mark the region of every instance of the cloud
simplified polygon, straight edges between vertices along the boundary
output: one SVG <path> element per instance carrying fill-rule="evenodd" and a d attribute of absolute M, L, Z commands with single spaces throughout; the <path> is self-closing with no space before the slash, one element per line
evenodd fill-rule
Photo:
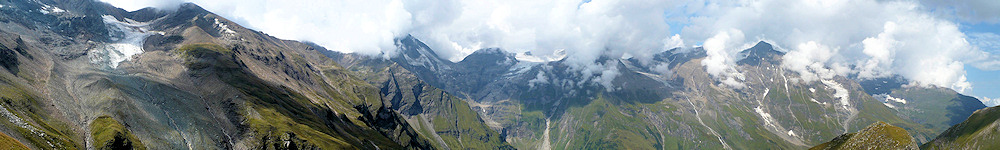
<path fill-rule="evenodd" d="M 412 0 L 383 0 L 361 1 L 327 0 L 294 0 L 277 2 L 264 0 L 188 0 L 243 25 L 280 38 L 310 41 L 335 51 L 369 54 L 394 53 L 395 49 L 393 38 L 408 35 L 413 35 L 424 42 L 441 56 L 452 61 L 458 61 L 477 50 L 484 48 L 500 47 L 510 52 L 530 52 L 537 57 L 554 57 L 566 53 L 566 62 L 574 70 L 581 71 L 584 81 L 591 77 L 614 78 L 615 73 L 604 75 L 604 70 L 615 69 L 596 63 L 597 59 L 603 56 L 614 58 L 631 55 L 647 63 L 652 54 L 683 45 L 679 35 L 670 33 L 664 12 L 672 5 L 667 1 L 645 0 L 561 0 L 544 1 L 528 0 L 493 1 L 487 0 L 446 0 L 434 1 Z M 122 4 L 135 3 L 130 1 L 117 1 Z"/>
<path fill-rule="evenodd" d="M 914 81 L 912 85 L 948 87 L 960 91 L 972 87 L 965 79 L 964 64 L 976 64 L 989 59 L 990 55 L 978 49 L 967 41 L 967 36 L 958 29 L 958 25 L 926 11 L 919 2 L 911 1 L 830 0 L 769 0 L 747 1 L 722 1 L 707 0 L 688 3 L 684 8 L 689 16 L 680 18 L 680 22 L 689 22 L 680 32 L 685 41 L 705 41 L 705 48 L 711 53 L 709 41 L 717 37 L 719 32 L 735 30 L 740 31 L 747 37 L 742 41 L 734 41 L 730 43 L 748 43 L 763 40 L 773 41 L 776 46 L 790 48 L 782 67 L 803 74 L 803 80 L 826 79 L 834 75 L 846 75 L 855 74 L 863 78 L 886 77 L 892 75 L 900 75 Z M 720 72 L 714 69 L 708 68 L 710 72 Z"/>
<path fill-rule="evenodd" d="M 744 75 L 734 68 L 736 55 L 742 50 L 748 48 L 747 46 L 739 46 L 741 45 L 745 45 L 744 34 L 740 30 L 730 29 L 731 30 L 720 31 L 714 36 L 704 41 L 704 48 L 706 51 L 707 57 L 700 62 L 705 67 L 707 72 L 721 81 L 723 84 L 731 87 L 740 88 L 744 87 L 744 83 L 739 82 L 745 79 Z"/>
<path fill-rule="evenodd" d="M 934 85 L 951 88 L 961 92 L 972 87 L 970 83 L 966 81 L 963 59 L 975 58 L 974 54 L 980 53 L 965 40 L 965 34 L 960 32 L 955 24 L 923 16 L 904 16 L 894 21 L 890 21 L 885 23 L 883 32 L 874 37 L 866 38 L 863 42 L 864 47 L 862 51 L 870 57 L 859 69 L 859 77 L 863 78 L 886 77 L 894 74 L 898 74 L 912 80 L 917 84 L 924 86 Z M 907 25 L 897 25 L 896 21 L 905 22 Z"/>
<path fill-rule="evenodd" d="M 954 18 L 967 22 L 976 23 L 984 22 L 985 23 L 1000 23 L 1000 8 L 1000 1 L 994 0 L 921 0 L 920 2 L 924 4 L 928 10 L 934 12 L 937 14 L 945 17 Z"/>
<path fill-rule="evenodd" d="M 813 41 L 799 44 L 792 50 L 787 53 L 783 57 L 782 67 L 800 73 L 800 77 L 799 78 L 806 82 L 813 82 L 822 79 L 831 79 L 835 76 L 839 75 L 844 76 L 848 75 L 850 70 L 849 68 L 838 63 L 832 63 L 828 64 L 833 57 L 839 53 L 839 47 L 830 47 Z"/>
<path fill-rule="evenodd" d="M 671 37 L 664 12 L 672 5 L 665 1 L 633 0 L 562 0 L 546 1 L 524 0 L 503 1 L 473 0 L 462 1 L 448 0 L 436 1 L 402 0 L 352 1 L 299 0 L 276 2 L 261 0 L 188 0 L 244 25 L 282 38 L 312 41 L 336 51 L 374 54 L 395 50 L 391 38 L 411 34 L 416 36 L 446 59 L 457 61 L 481 48 L 500 47 L 512 52 L 530 52 L 537 56 L 550 56 L 561 50 L 567 52 L 570 61 L 579 64 L 577 68 L 592 64 L 601 56 L 619 57 L 625 55 L 644 57 L 648 54 L 662 51 L 682 45 L 680 37 Z"/>
<path fill-rule="evenodd" d="M 184 3 L 184 0 L 98 0 L 105 2 L 113 4 L 117 7 L 124 9 L 128 11 L 133 11 L 148 7 L 152 7 L 165 9 L 172 10 L 177 8 L 180 4 Z"/>
<path fill-rule="evenodd" d="M 987 106 L 990 107 L 1000 105 L 1000 98 L 995 98 L 983 97 L 978 98 Z"/>
<path fill-rule="evenodd" d="M 617 58 L 632 56 L 647 64 L 651 54 L 684 45 L 679 35 L 670 33 L 669 26 L 665 20 L 665 12 L 671 4 L 667 1 L 633 0 L 595 0 L 591 1 L 573 0 L 555 0 L 551 1 L 521 0 L 503 1 L 467 0 L 465 1 L 449 2 L 447 6 L 456 7 L 443 10 L 438 14 L 458 14 L 440 17 L 436 22 L 422 23 L 410 33 L 422 40 L 442 56 L 453 61 L 459 60 L 478 49 L 492 47 L 499 47 L 514 53 L 529 52 L 538 57 L 557 57 L 565 53 L 565 61 L 581 80 L 575 84 L 595 83 L 609 90 L 614 90 L 612 82 L 618 75 L 616 63 L 610 62 L 597 62 L 600 57 Z M 414 12 L 416 17 L 424 14 Z"/>
<path fill-rule="evenodd" d="M 997 52 L 995 51 L 1000 51 L 1000 35 L 995 34 L 995 33 L 984 32 L 981 32 L 977 33 L 972 33 L 968 34 L 969 36 L 970 42 L 974 45 L 984 50 Z"/>
<path fill-rule="evenodd" d="M 829 78 L 833 75 L 855 75 L 866 78 L 900 75 L 915 82 L 911 85 L 947 87 L 961 91 L 972 87 L 965 79 L 965 64 L 986 70 L 1000 70 L 1000 60 L 990 42 L 990 35 L 966 34 L 959 30 L 955 19 L 971 22 L 997 22 L 1000 9 L 995 9 L 998 2 L 990 0 L 945 1 L 941 0 L 912 1 L 834 0 L 702 0 L 680 1 L 638 0 L 557 0 L 547 1 L 525 0 L 496 1 L 480 0 L 442 0 L 438 1 L 400 0 L 347 1 L 343 0 L 294 0 L 277 2 L 265 0 L 201 0 L 137 1 L 104 0 L 123 7 L 151 6 L 183 2 L 193 2 L 245 26 L 265 32 L 280 38 L 311 41 L 336 51 L 369 54 L 391 53 L 395 51 L 394 38 L 407 35 L 416 36 L 446 59 L 456 61 L 481 48 L 499 47 L 511 52 L 530 52 L 537 57 L 549 57 L 565 54 L 568 65 L 579 72 L 583 81 L 610 81 L 616 74 L 605 71 L 616 69 L 613 65 L 603 65 L 597 61 L 600 57 L 617 58 L 625 56 L 646 60 L 654 53 L 684 45 L 703 45 L 709 55 L 702 63 L 715 78 L 737 88 L 742 74 L 732 68 L 738 51 L 760 40 L 772 41 L 775 46 L 790 48 L 783 67 L 802 74 L 805 81 Z"/>
<path fill-rule="evenodd" d="M 607 92 L 611 92 L 617 90 L 618 88 L 614 86 L 613 81 L 616 77 L 620 75 L 618 68 L 618 63 L 612 62 L 613 61 L 609 61 L 604 64 L 606 69 L 602 70 L 600 75 L 594 78 L 593 81 L 601 85 L 605 88 Z"/>
<path fill-rule="evenodd" d="M 248 27 L 265 32 L 273 36 L 281 38 L 308 41 L 312 41 L 329 49 L 344 52 L 356 52 L 366 54 L 379 54 L 384 51 L 395 50 L 394 39 L 406 35 L 412 27 L 414 15 L 407 11 L 405 1 L 397 0 L 343 1 L 315 0 L 294 0 L 284 1 L 254 0 L 188 0 L 205 8 Z"/>
<path fill-rule="evenodd" d="M 993 33 L 986 32 L 984 33 L 969 33 L 969 42 L 983 51 L 980 60 L 973 63 L 973 67 L 974 66 L 982 70 L 1000 70 L 1000 56 L 995 55 L 1000 52 L 1000 35 Z"/>
<path fill-rule="evenodd" d="M 537 77 L 528 81 L 529 89 L 534 89 L 535 85 L 549 84 L 549 79 L 545 76 L 545 72 L 543 71 L 539 71 L 536 76 Z"/>
<path fill-rule="evenodd" d="M 111 0 L 100 0 L 128 10 L 135 10 L 145 7 L 156 7 L 166 9 L 172 9 L 185 2 L 191 2 L 249 28 L 265 32 L 273 36 L 281 38 L 314 42 L 329 49 L 344 52 L 355 52 L 374 55 L 395 50 L 394 38 L 407 35 L 414 26 L 414 21 L 433 22 L 424 15 L 414 15 L 410 13 L 411 9 L 416 12 L 425 12 L 429 15 L 444 16 L 425 11 L 438 8 L 427 4 L 422 4 L 421 8 L 425 9 L 408 8 L 404 2 L 412 2 L 417 5 L 416 1 L 387 0 L 353 1 L 335 0 L 299 0 L 279 1 L 257 0 Z"/>

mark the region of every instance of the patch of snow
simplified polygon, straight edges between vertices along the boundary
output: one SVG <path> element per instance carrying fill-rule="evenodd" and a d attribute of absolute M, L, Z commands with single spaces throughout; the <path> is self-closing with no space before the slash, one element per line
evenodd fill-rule
<path fill-rule="evenodd" d="M 767 96 L 769 92 L 769 88 L 765 88 L 765 91 L 762 97 L 762 99 L 766 98 L 766 96 Z"/>
<path fill-rule="evenodd" d="M 809 90 L 810 92 L 815 93 L 815 89 L 813 88 L 809 88 Z"/>
<path fill-rule="evenodd" d="M 774 127 L 775 125 L 773 117 L 768 113 L 764 111 L 761 107 L 762 106 L 759 106 L 753 109 L 764 119 L 765 123 L 766 126 L 770 127 Z"/>
<path fill-rule="evenodd" d="M 564 59 L 567 55 L 567 53 L 564 49 L 560 49 L 555 52 L 552 56 L 539 56 L 531 55 L 533 54 L 527 52 L 515 54 L 515 58 L 520 61 L 535 62 L 543 62 L 556 61 Z"/>
<path fill-rule="evenodd" d="M 109 15 L 102 16 L 105 25 L 108 27 L 112 42 L 103 45 L 90 51 L 91 61 L 96 64 L 105 65 L 111 68 L 117 68 L 120 62 L 130 60 L 132 56 L 143 52 L 142 46 L 145 38 L 153 34 L 155 32 L 150 32 L 146 27 L 149 23 L 141 23 L 128 19 L 124 22 L 118 20 L 114 17 Z"/>
<path fill-rule="evenodd" d="M 905 99 L 892 97 L 891 95 L 886 95 L 886 101 L 892 101 L 904 104 L 908 103 L 907 102 Z"/>
<path fill-rule="evenodd" d="M 827 103 L 825 102 L 820 102 L 813 98 L 810 98 L 810 102 L 811 101 L 815 103 L 823 105 L 827 105 Z"/>
<path fill-rule="evenodd" d="M 520 61 L 533 62 L 544 62 L 546 61 L 538 57 L 534 56 L 529 53 L 517 53 L 515 56 L 516 59 Z"/>
<path fill-rule="evenodd" d="M 887 107 L 895 109 L 897 107 L 891 103 L 893 103 L 893 102 L 902 104 L 906 104 L 907 102 L 905 99 L 892 97 L 891 95 L 887 94 L 876 94 L 878 95 L 873 95 L 873 98 L 875 98 L 881 101 Z"/>
<path fill-rule="evenodd" d="M 769 88 L 765 88 L 764 93 L 762 97 L 758 102 L 759 105 L 755 108 L 754 107 L 755 112 L 759 114 L 762 118 L 764 120 L 765 126 L 773 128 L 777 130 L 779 128 L 778 125 L 773 117 L 762 109 L 762 104 L 763 106 L 762 100 L 766 97 L 769 92 Z"/>
<path fill-rule="evenodd" d="M 215 25 L 219 28 L 225 33 L 232 34 L 236 34 L 236 32 L 230 29 L 227 24 L 220 22 L 218 18 L 215 18 L 214 21 L 215 21 Z"/>
<path fill-rule="evenodd" d="M 504 57 L 504 61 L 496 63 L 498 64 L 496 65 L 503 66 L 509 65 L 516 64 L 516 61 L 515 60 L 510 58 L 511 57 Z"/>
<path fill-rule="evenodd" d="M 790 130 L 786 133 L 790 136 L 793 136 L 794 137 L 799 135 L 795 134 L 793 130 Z"/>
<path fill-rule="evenodd" d="M 542 136 L 543 140 L 541 145 L 539 149 L 542 150 L 549 150 L 551 149 L 550 134 L 550 121 L 547 117 L 546 122 L 546 128 L 544 131 Z"/>
<path fill-rule="evenodd" d="M 507 71 L 509 73 L 506 75 L 518 75 L 523 74 L 529 71 L 533 67 L 538 65 L 542 63 L 534 62 L 530 62 L 520 61 L 522 62 L 518 62 L 515 64 Z"/>
<path fill-rule="evenodd" d="M 850 107 L 849 96 L 849 91 L 840 84 L 835 81 L 831 80 L 829 80 L 823 79 L 825 80 L 821 80 L 821 82 L 830 88 L 834 90 L 833 98 L 834 97 L 840 100 L 840 103 L 843 108 L 850 110 L 849 107 Z"/>
<path fill-rule="evenodd" d="M 884 105 L 890 108 L 895 109 L 896 109 L 896 106 L 893 105 L 889 103 L 883 103 Z"/>
<path fill-rule="evenodd" d="M 432 60 L 432 59 L 428 57 L 432 54 L 423 47 L 421 47 L 416 49 L 416 51 L 420 54 L 419 57 L 414 58 L 409 56 L 410 55 L 402 55 L 407 61 L 409 65 L 416 66 L 421 66 L 435 72 L 440 71 L 438 70 L 443 68 L 437 68 L 437 65 L 434 65 L 435 60 Z M 407 50 L 406 47 L 402 47 L 404 52 L 405 51 Z"/>
<path fill-rule="evenodd" d="M 700 124 L 709 130 L 710 132 L 711 133 L 716 136 L 719 142 L 723 145 L 723 149 L 731 150 L 732 149 L 725 141 L 720 134 L 718 134 L 715 130 L 710 127 L 706 125 L 700 116 L 700 114 L 696 105 L 694 105 L 692 101 L 689 99 L 684 99 L 687 100 L 692 107 L 695 113 L 696 118 Z"/>
<path fill-rule="evenodd" d="M 848 115 L 841 123 L 844 132 L 842 133 L 846 133 L 849 131 L 850 123 L 857 117 L 858 113 L 857 109 L 852 108 L 849 99 L 849 91 L 845 88 L 839 83 L 833 80 L 829 79 L 821 79 L 820 82 L 827 86 L 828 89 L 832 89 L 834 92 L 832 95 L 834 98 L 839 99 L 841 108 L 844 108 L 837 111 L 842 111 Z"/>
<path fill-rule="evenodd" d="M 43 13 L 43 14 L 58 13 L 66 12 L 66 11 L 60 8 L 48 5 L 43 5 L 41 9 L 39 11 Z"/>

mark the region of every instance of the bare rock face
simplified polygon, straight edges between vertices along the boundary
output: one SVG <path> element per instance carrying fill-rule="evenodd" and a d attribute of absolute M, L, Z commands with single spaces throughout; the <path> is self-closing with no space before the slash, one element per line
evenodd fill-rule
<path fill-rule="evenodd" d="M 605 69 L 600 73 L 586 75 L 565 61 L 535 62 L 520 60 L 521 56 L 531 54 L 513 54 L 497 48 L 482 49 L 455 63 L 438 57 L 434 51 L 412 36 L 396 39 L 400 54 L 387 59 L 332 52 L 323 53 L 352 70 L 369 70 L 391 64 L 409 72 L 427 84 L 466 100 L 493 130 L 500 131 L 505 139 L 518 149 L 556 148 L 573 149 L 592 147 L 617 148 L 708 148 L 727 149 L 781 148 L 798 149 L 825 142 L 843 133 L 862 129 L 870 124 L 881 121 L 903 128 L 919 142 L 925 142 L 949 126 L 954 117 L 970 114 L 978 105 L 958 94 L 947 90 L 912 87 L 908 89 L 889 84 L 873 84 L 869 81 L 840 76 L 803 83 L 799 73 L 782 68 L 783 53 L 764 41 L 740 53 L 743 58 L 733 67 L 742 75 L 738 82 L 746 86 L 741 88 L 726 87 L 706 71 L 700 63 L 706 56 L 703 49 L 676 49 L 653 55 L 652 60 L 640 60 L 632 58 L 600 58 L 593 64 Z M 393 108 L 405 112 L 421 108 L 426 112 L 431 106 L 393 99 Z M 906 105 L 886 101 L 886 96 L 870 92 L 872 88 L 881 88 L 894 96 L 911 101 Z M 393 82 L 382 77 L 381 81 L 388 93 L 397 93 Z M 617 75 L 610 82 L 600 83 L 598 78 L 604 73 Z M 927 107 L 936 103 L 954 104 L 945 109 Z M 761 139 L 768 139 L 772 144 L 759 144 Z M 385 97 L 407 97 L 390 94 Z M 636 128 L 648 130 L 629 130 Z"/>

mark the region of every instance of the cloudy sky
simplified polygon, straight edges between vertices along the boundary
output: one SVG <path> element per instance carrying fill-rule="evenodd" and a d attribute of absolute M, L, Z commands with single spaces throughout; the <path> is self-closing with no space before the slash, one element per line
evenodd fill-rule
<path fill-rule="evenodd" d="M 394 51 L 393 38 L 410 34 L 425 42 L 443 57 L 456 61 L 480 48 L 499 47 L 514 53 L 529 52 L 541 56 L 554 56 L 565 50 L 568 61 L 599 74 L 601 67 L 593 62 L 600 56 L 640 58 L 677 47 L 705 47 L 710 57 L 701 63 L 719 80 L 738 88 L 738 79 L 742 74 L 731 68 L 738 52 L 760 41 L 767 41 L 787 52 L 782 67 L 803 74 L 802 81 L 825 80 L 837 75 L 856 75 L 862 78 L 873 78 L 899 75 L 913 81 L 912 85 L 947 87 L 984 100 L 1000 99 L 1000 1 L 992 0 L 695 0 L 686 1 L 666 0 L 517 0 L 496 1 L 486 0 L 172 0 L 101 0 L 130 11 L 145 7 L 174 8 L 181 3 L 192 2 L 243 25 L 282 38 L 314 42 L 336 51 L 378 54 Z"/>

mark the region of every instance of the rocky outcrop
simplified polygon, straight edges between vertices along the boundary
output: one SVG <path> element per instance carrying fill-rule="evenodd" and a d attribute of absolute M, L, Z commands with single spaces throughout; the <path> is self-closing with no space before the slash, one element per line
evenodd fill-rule
<path fill-rule="evenodd" d="M 904 129 L 881 122 L 877 122 L 855 133 L 850 133 L 841 135 L 829 142 L 812 147 L 810 150 L 838 150 L 843 149 L 847 150 L 856 149 L 907 149 L 914 150 L 918 149 L 916 142 Z"/>
<path fill-rule="evenodd" d="M 564 61 L 530 62 L 517 60 L 522 54 L 513 54 L 493 48 L 479 50 L 458 62 L 451 62 L 440 58 L 428 47 L 412 37 L 397 39 L 400 54 L 389 59 L 431 86 L 438 87 L 472 103 L 473 107 L 494 130 L 503 132 L 506 138 L 516 147 L 524 149 L 538 148 L 548 141 L 553 147 L 570 149 L 591 146 L 581 140 L 606 141 L 608 146 L 619 148 L 615 138 L 595 139 L 591 137 L 609 137 L 613 135 L 626 135 L 630 142 L 654 147 L 701 148 L 802 148 L 823 142 L 842 133 L 861 129 L 874 122 L 883 121 L 906 129 L 920 141 L 925 141 L 929 135 L 945 129 L 941 127 L 928 128 L 914 122 L 916 117 L 908 117 L 865 92 L 857 80 L 842 76 L 809 82 L 801 82 L 800 75 L 781 66 L 784 53 L 768 43 L 762 42 L 739 53 L 743 57 L 732 67 L 741 74 L 737 81 L 746 86 L 741 88 L 727 87 L 705 71 L 700 62 L 706 57 L 703 49 L 676 49 L 656 54 L 650 60 L 602 57 L 593 63 L 607 70 L 588 75 Z M 348 54 L 326 54 L 351 68 L 369 69 L 360 66 L 384 66 L 385 63 L 368 63 Z M 545 120 L 550 120 L 550 125 L 562 129 L 546 142 L 542 132 L 551 128 L 545 126 Z M 962 116 L 962 110 L 933 112 L 950 116 Z M 597 82 L 603 73 L 616 76 L 609 82 L 603 83 Z M 693 142 L 678 142 L 670 138 L 677 137 L 696 137 Z M 623 130 L 624 126 L 648 128 L 648 131 Z M 623 115 L 592 115 L 614 110 Z M 774 144 L 759 144 L 759 139 L 773 139 Z M 949 100 L 933 98 L 925 102 L 941 102 Z M 741 116 L 733 120 L 719 118 L 722 116 Z M 928 118 L 935 121 L 949 118 Z"/>
<path fill-rule="evenodd" d="M 360 112 L 372 112 L 370 113 L 365 113 L 358 118 L 360 120 L 369 126 L 373 127 L 385 136 L 392 138 L 396 141 L 399 141 L 401 145 L 407 149 L 434 149 L 434 147 L 424 138 L 417 133 L 401 115 L 398 114 L 394 111 L 383 106 L 373 110 L 368 105 L 359 105 L 354 107 Z"/>
<path fill-rule="evenodd" d="M 344 65 L 349 70 L 356 70 L 355 74 L 371 84 L 379 86 L 383 102 L 388 108 L 397 111 L 416 129 L 428 137 L 434 146 L 444 149 L 514 149 L 505 140 L 504 136 L 488 126 L 489 122 L 482 119 L 477 112 L 472 110 L 469 104 L 445 91 L 423 81 L 416 77 L 416 75 L 395 62 L 356 54 L 345 54 L 334 52 L 327 52 L 326 55 Z"/>

